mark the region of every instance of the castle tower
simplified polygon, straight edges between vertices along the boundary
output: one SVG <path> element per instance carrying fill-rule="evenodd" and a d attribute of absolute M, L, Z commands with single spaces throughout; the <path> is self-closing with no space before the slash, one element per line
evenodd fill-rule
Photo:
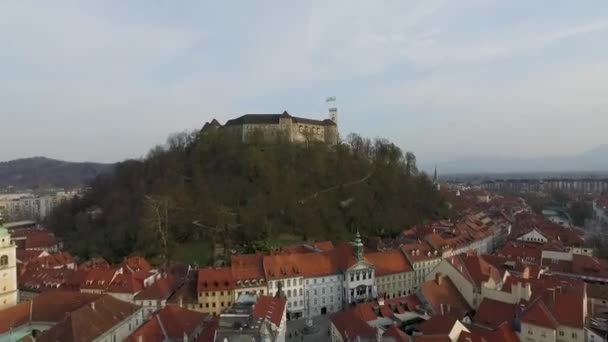
<path fill-rule="evenodd" d="M 0 215 L 0 310 L 4 309 L 17 304 L 18 298 L 16 262 L 16 245 L 11 242 L 9 233 L 2 223 L 2 218 Z"/>
<path fill-rule="evenodd" d="M 360 231 L 357 231 L 355 240 L 353 244 L 355 255 L 357 262 L 361 262 L 365 259 L 363 259 L 363 254 L 364 246 L 361 239 L 359 232 Z"/>
<path fill-rule="evenodd" d="M 333 97 L 328 97 L 330 98 L 325 99 L 329 106 L 329 119 L 335 123 L 337 126 L 338 122 L 338 110 L 335 104 L 337 98 Z"/>

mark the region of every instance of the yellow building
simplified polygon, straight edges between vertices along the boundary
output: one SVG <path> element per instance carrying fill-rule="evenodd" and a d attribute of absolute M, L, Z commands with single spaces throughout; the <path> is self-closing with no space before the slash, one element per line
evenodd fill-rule
<path fill-rule="evenodd" d="M 231 269 L 226 267 L 222 268 L 207 267 L 199 270 L 198 275 L 197 291 L 199 307 L 198 311 L 218 315 L 225 309 L 230 307 L 234 302 L 234 295 L 235 283 L 233 278 Z"/>
<path fill-rule="evenodd" d="M 4 309 L 17 304 L 18 298 L 16 262 L 16 245 L 12 243 L 8 231 L 2 224 L 2 219 L 0 215 L 0 310 Z"/>

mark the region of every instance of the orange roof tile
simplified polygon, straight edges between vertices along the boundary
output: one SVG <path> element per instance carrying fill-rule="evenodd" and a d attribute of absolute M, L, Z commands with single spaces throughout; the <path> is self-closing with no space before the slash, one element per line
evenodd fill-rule
<path fill-rule="evenodd" d="M 135 296 L 134 300 L 165 300 L 169 298 L 174 292 L 179 284 L 178 284 L 176 279 L 171 275 L 167 275 L 165 274 L 158 279 L 151 285 L 144 289 Z"/>
<path fill-rule="evenodd" d="M 66 312 L 71 312 L 99 298 L 101 295 L 87 294 L 78 292 L 66 291 L 54 291 L 40 294 L 30 301 L 21 303 L 0 312 L 0 333 L 4 333 L 12 328 L 16 328 L 30 321 L 30 314 L 32 322 L 59 322 L 66 316 Z"/>
<path fill-rule="evenodd" d="M 92 341 L 120 323 L 138 311 L 140 307 L 117 299 L 108 295 L 104 295 L 92 301 L 89 305 L 81 306 L 64 317 L 58 324 L 43 332 L 40 335 L 36 340 L 40 342 L 51 342 L 64 341 L 85 342 Z"/>
<path fill-rule="evenodd" d="M 556 329 L 559 325 L 547 307 L 544 302 L 539 300 L 524 312 L 521 319 L 522 323 L 527 323 L 542 327 L 544 327 L 552 329 Z"/>
<path fill-rule="evenodd" d="M 174 305 L 168 305 L 154 314 L 150 319 L 127 338 L 127 341 L 137 342 L 140 337 L 145 341 L 164 341 L 168 339 L 182 339 L 185 334 L 189 336 L 199 327 L 204 324 L 209 315 L 204 313 L 184 309 Z"/>
<path fill-rule="evenodd" d="M 255 254 L 235 255 L 231 257 L 231 266 L 233 277 L 235 281 L 256 280 L 265 279 L 263 264 L 263 254 Z"/>
<path fill-rule="evenodd" d="M 266 319 L 273 323 L 275 326 L 279 327 L 281 324 L 287 303 L 287 301 L 285 298 L 265 296 L 260 296 L 257 300 L 253 309 L 252 313 L 251 313 L 253 317 Z"/>
<path fill-rule="evenodd" d="M 487 298 L 484 298 L 481 303 L 474 317 L 474 323 L 491 328 L 496 328 L 506 322 L 511 324 L 515 318 L 517 310 L 517 305 L 502 302 Z"/>
<path fill-rule="evenodd" d="M 227 267 L 220 268 L 209 267 L 205 268 L 199 269 L 198 276 L 197 289 L 198 293 L 203 292 L 213 291 L 232 290 L 235 288 L 235 282 L 233 278 L 231 269 Z"/>
<path fill-rule="evenodd" d="M 435 315 L 426 321 L 421 323 L 416 329 L 425 335 L 446 335 L 450 333 L 457 320 L 455 317 L 446 315 Z"/>
<path fill-rule="evenodd" d="M 371 264 L 375 265 L 375 276 L 382 276 L 392 274 L 407 272 L 411 271 L 412 269 L 409 263 L 403 253 L 399 250 L 388 250 L 388 251 L 369 253 L 366 254 L 367 258 Z"/>
<path fill-rule="evenodd" d="M 421 294 L 431 306 L 434 313 L 437 314 L 441 314 L 443 304 L 444 313 L 456 316 L 456 318 L 462 318 L 467 313 L 471 311 L 470 307 L 458 290 L 447 276 L 439 276 L 438 280 L 428 281 L 420 285 L 420 290 Z"/>

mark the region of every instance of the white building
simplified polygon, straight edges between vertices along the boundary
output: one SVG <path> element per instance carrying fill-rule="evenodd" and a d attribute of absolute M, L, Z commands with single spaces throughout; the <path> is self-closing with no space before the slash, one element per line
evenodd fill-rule
<path fill-rule="evenodd" d="M 343 301 L 345 305 L 355 303 L 371 300 L 377 297 L 377 291 L 375 277 L 375 267 L 369 262 L 364 259 L 364 247 L 358 232 L 356 238 L 353 244 L 354 260 L 352 259 L 352 255 L 346 256 L 348 261 L 344 270 L 343 285 Z"/>
<path fill-rule="evenodd" d="M 16 265 L 16 245 L 12 243 L 7 229 L 3 227 L 1 222 L 2 218 L 0 216 L 0 310 L 7 308 L 16 304 L 18 300 L 17 276 Z"/>

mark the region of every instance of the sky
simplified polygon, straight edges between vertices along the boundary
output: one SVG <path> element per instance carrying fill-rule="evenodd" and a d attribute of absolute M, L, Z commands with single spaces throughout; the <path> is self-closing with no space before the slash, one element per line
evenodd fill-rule
<path fill-rule="evenodd" d="M 220 122 L 247 113 L 280 113 L 286 110 L 293 115 L 315 118 L 327 118 L 326 97 L 336 96 L 339 113 L 339 129 L 343 136 L 353 131 L 367 137 L 385 137 L 427 163 L 471 156 L 504 156 L 535 157 L 581 153 L 608 142 L 608 1 L 541 0 L 537 1 L 486 0 L 358 1 L 170 1 L 47 1 L 7 0 L 0 4 L 0 161 L 37 155 L 74 161 L 111 162 L 144 156 L 151 147 L 164 142 L 170 133 L 196 129 L 216 117 Z"/>

